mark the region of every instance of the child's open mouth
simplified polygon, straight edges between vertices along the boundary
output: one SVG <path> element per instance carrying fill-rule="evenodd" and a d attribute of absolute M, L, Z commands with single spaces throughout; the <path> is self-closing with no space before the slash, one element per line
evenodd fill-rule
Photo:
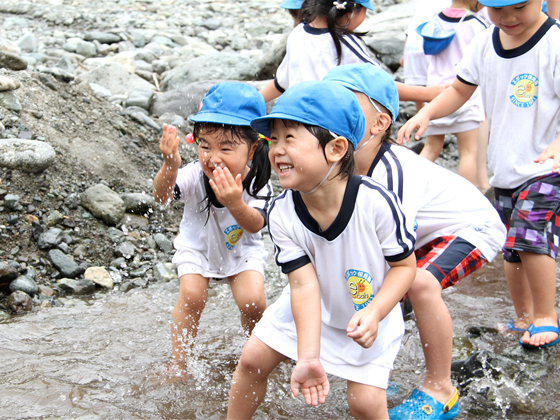
<path fill-rule="evenodd" d="M 286 174 L 290 172 L 293 168 L 293 165 L 281 164 L 279 164 L 278 167 L 280 172 L 279 175 Z"/>

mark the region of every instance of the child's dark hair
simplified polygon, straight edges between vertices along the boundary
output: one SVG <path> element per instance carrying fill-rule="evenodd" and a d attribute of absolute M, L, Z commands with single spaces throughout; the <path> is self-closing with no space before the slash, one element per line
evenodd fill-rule
<path fill-rule="evenodd" d="M 335 138 L 329 130 L 321 127 L 289 120 L 282 120 L 282 123 L 287 127 L 295 127 L 301 124 L 303 126 L 315 137 L 316 137 L 322 149 L 325 159 L 327 158 L 326 156 L 325 149 L 326 145 Z M 355 170 L 354 147 L 352 143 L 348 141 L 349 146 L 346 153 L 340 162 L 340 167 L 338 171 L 334 176 L 335 177 L 340 175 L 343 179 L 352 176 Z M 273 119 L 270 126 L 274 123 Z"/>
<path fill-rule="evenodd" d="M 365 33 L 349 31 L 343 26 L 337 25 L 337 20 L 347 14 L 357 13 L 365 6 L 350 0 L 345 1 L 341 0 L 340 4 L 344 3 L 344 8 L 338 8 L 332 0 L 306 0 L 302 7 L 302 21 L 307 22 L 311 22 L 317 18 L 322 16 L 327 19 L 328 30 L 333 39 L 337 53 L 338 66 L 341 64 L 342 48 L 340 38 L 344 35 L 351 34 L 362 37 Z"/>
<path fill-rule="evenodd" d="M 202 131 L 206 134 L 212 134 L 217 132 L 221 132 L 237 143 L 244 142 L 248 144 L 249 148 L 258 143 L 253 155 L 252 164 L 249 172 L 242 183 L 243 189 L 247 191 L 252 197 L 259 198 L 258 193 L 267 183 L 270 178 L 271 172 L 271 165 L 268 156 L 269 147 L 267 141 L 260 138 L 258 133 L 250 127 L 212 123 L 195 123 L 193 131 L 194 138 L 198 138 Z M 209 183 L 209 178 L 204 174 L 203 176 L 207 205 L 206 209 L 209 209 L 212 204 L 216 204 L 220 205 Z"/>

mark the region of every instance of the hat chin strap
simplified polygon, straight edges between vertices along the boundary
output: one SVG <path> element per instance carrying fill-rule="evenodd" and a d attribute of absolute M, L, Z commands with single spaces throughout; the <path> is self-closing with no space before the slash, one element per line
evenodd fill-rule
<path fill-rule="evenodd" d="M 337 167 L 338 162 L 334 162 L 331 166 L 325 177 L 323 179 L 316 187 L 311 190 L 307 192 L 303 192 L 302 194 L 306 195 L 314 193 L 328 178 L 331 173 L 335 167 L 336 165 Z"/>
<path fill-rule="evenodd" d="M 360 146 L 354 151 L 354 155 L 355 154 L 360 150 L 366 146 L 375 136 L 376 135 L 371 135 L 371 137 L 367 140 Z"/>

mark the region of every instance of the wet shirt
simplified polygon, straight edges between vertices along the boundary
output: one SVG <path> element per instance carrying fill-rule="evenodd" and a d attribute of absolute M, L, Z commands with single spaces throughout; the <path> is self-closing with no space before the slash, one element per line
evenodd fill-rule
<path fill-rule="evenodd" d="M 207 203 L 202 170 L 198 161 L 194 161 L 181 168 L 176 181 L 176 188 L 179 192 L 177 199 L 185 204 L 182 220 L 180 226 L 180 231 L 174 242 L 175 248 L 179 250 L 187 249 L 191 251 L 190 262 L 206 269 L 207 273 L 219 277 L 236 274 L 235 269 L 246 256 L 259 256 L 265 259 L 267 254 L 262 243 L 262 237 L 260 232 L 252 234 L 244 231 L 238 224 L 227 208 L 213 205 L 206 209 Z M 245 189 L 242 196 L 243 201 L 251 207 L 259 210 L 265 215 L 273 195 L 272 186 L 269 182 L 258 194 L 259 198 L 252 197 Z"/>
<path fill-rule="evenodd" d="M 549 18 L 525 45 L 505 51 L 500 41 L 498 28 L 492 27 L 484 31 L 472 41 L 461 62 L 457 66 L 457 77 L 463 82 L 480 87 L 485 109 L 487 113 L 490 130 L 488 153 L 488 165 L 493 174 L 490 180 L 490 185 L 501 188 L 515 188 L 532 178 L 550 173 L 553 164 L 550 159 L 542 165 L 533 162 L 560 134 L 560 26 L 556 20 Z"/>

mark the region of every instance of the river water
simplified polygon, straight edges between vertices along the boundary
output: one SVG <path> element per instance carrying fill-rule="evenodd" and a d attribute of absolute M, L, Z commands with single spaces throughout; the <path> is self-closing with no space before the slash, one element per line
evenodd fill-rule
<path fill-rule="evenodd" d="M 201 326 L 194 353 L 189 362 L 191 378 L 181 383 L 174 382 L 165 372 L 170 360 L 170 318 L 178 293 L 178 282 L 152 284 L 147 289 L 136 289 L 125 294 L 116 291 L 96 295 L 87 299 L 67 299 L 64 307 L 46 309 L 13 318 L 0 324 L 0 419 L 224 419 L 230 381 L 245 339 L 240 326 L 238 311 L 227 285 L 211 285 L 209 300 L 201 319 Z M 465 359 L 476 351 L 485 350 L 498 354 L 519 354 L 522 360 L 514 362 L 524 371 L 524 352 L 516 345 L 517 337 L 493 328 L 513 316 L 513 309 L 503 273 L 502 260 L 500 257 L 444 294 L 454 320 L 454 360 Z M 497 418 L 520 419 L 560 419 L 560 382 L 558 372 L 558 348 L 544 351 L 529 352 L 529 360 L 540 362 L 538 379 L 519 380 L 489 372 L 461 389 L 462 411 L 458 419 Z M 331 377 L 332 392 L 320 408 L 306 407 L 301 398 L 293 399 L 289 388 L 290 366 L 284 363 L 271 375 L 267 396 L 256 415 L 256 419 L 330 419 L 349 418 L 344 381 Z M 397 404 L 422 382 L 423 359 L 413 316 L 408 315 L 406 325 L 407 332 L 392 377 L 388 397 L 390 407 Z M 274 301 L 288 280 L 271 263 L 266 274 L 266 294 L 269 304 Z"/>

